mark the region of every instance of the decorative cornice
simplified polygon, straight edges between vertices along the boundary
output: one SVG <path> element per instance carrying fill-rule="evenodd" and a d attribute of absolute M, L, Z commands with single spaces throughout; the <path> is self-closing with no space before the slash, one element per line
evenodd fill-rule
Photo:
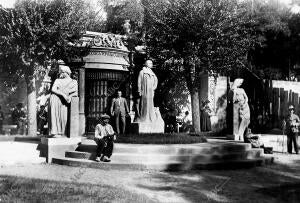
<path fill-rule="evenodd" d="M 126 37 L 127 36 L 118 35 L 107 33 L 88 32 L 87 32 L 83 37 L 81 41 L 88 43 L 94 47 L 100 47 L 118 49 L 124 51 L 128 51 L 127 47 L 124 45 L 123 41 Z"/>

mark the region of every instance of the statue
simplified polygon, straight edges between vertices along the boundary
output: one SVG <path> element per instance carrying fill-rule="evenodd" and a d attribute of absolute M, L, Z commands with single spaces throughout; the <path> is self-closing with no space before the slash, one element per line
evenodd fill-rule
<path fill-rule="evenodd" d="M 158 82 L 157 78 L 155 74 L 151 69 L 153 67 L 153 63 L 151 60 L 147 60 L 144 67 L 140 72 L 138 78 L 138 92 L 139 98 L 137 102 L 137 108 L 136 117 L 135 121 L 140 124 L 145 124 L 142 131 L 140 126 L 139 132 L 147 133 L 160 132 L 164 132 L 164 122 L 162 118 L 158 107 L 154 107 L 154 93 L 157 86 Z M 142 126 L 144 125 L 139 125 Z"/>
<path fill-rule="evenodd" d="M 238 110 L 233 112 L 237 114 L 238 114 L 238 126 L 236 122 L 234 125 L 237 125 L 237 130 L 234 130 L 234 137 L 242 141 L 244 140 L 244 134 L 247 127 L 249 126 L 250 122 L 250 109 L 248 103 L 248 98 L 243 88 L 240 88 L 244 80 L 240 78 L 236 78 L 232 86 L 231 90 L 233 93 L 233 101 L 234 109 Z M 233 115 L 234 117 L 237 115 Z"/>
<path fill-rule="evenodd" d="M 74 80 L 70 77 L 71 71 L 69 67 L 64 65 L 59 65 L 59 77 L 55 80 L 51 90 L 50 100 L 49 105 L 49 134 L 52 137 L 60 137 L 67 134 L 66 128 L 68 119 L 68 108 L 70 104 L 72 97 L 76 97 L 78 94 L 78 85 L 76 80 Z"/>
<path fill-rule="evenodd" d="M 123 25 L 124 33 L 128 35 L 129 33 L 130 35 L 131 29 L 130 20 L 125 20 L 125 23 Z"/>

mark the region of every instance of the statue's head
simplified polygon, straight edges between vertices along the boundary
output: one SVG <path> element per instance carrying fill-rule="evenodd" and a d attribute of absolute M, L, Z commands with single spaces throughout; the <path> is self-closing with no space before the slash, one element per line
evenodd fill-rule
<path fill-rule="evenodd" d="M 145 66 L 152 69 L 153 68 L 153 64 L 152 60 L 149 59 L 145 61 Z"/>
<path fill-rule="evenodd" d="M 122 91 L 119 90 L 117 93 L 117 97 L 118 95 L 119 99 L 122 95 Z"/>
<path fill-rule="evenodd" d="M 239 78 L 238 78 L 234 80 L 232 87 L 232 89 L 234 89 L 241 86 L 244 80 L 245 79 Z"/>
<path fill-rule="evenodd" d="M 59 65 L 59 77 L 61 78 L 65 78 L 71 75 L 71 71 L 69 67 L 64 65 Z"/>

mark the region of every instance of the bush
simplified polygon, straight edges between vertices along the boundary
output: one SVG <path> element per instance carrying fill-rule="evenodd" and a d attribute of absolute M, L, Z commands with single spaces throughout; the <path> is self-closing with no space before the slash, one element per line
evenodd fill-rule
<path fill-rule="evenodd" d="M 145 133 L 143 134 L 135 134 L 119 135 L 117 138 L 116 143 L 121 143 L 142 144 L 183 144 L 200 143 L 207 142 L 206 136 L 204 135 L 208 133 L 198 133 L 200 134 L 194 133 L 155 133 L 151 134 L 149 133 Z"/>

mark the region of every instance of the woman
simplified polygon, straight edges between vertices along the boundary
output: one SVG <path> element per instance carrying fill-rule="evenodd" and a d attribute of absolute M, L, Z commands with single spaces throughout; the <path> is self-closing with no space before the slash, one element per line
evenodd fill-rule
<path fill-rule="evenodd" d="M 59 68 L 59 78 L 56 79 L 51 89 L 51 92 L 49 106 L 49 110 L 48 110 L 50 118 L 49 119 L 49 135 L 56 137 L 60 137 L 67 134 L 66 129 L 68 118 L 68 107 L 70 103 L 73 96 L 77 96 L 78 88 L 77 81 L 72 79 L 70 76 L 71 72 L 70 68 L 68 66 L 60 65 Z"/>
<path fill-rule="evenodd" d="M 210 115 L 211 111 L 208 105 L 211 102 L 208 100 L 204 101 L 202 101 L 202 104 L 200 108 L 201 113 L 200 117 L 200 121 L 201 131 L 205 132 L 210 131 L 211 131 L 211 126 Z"/>

